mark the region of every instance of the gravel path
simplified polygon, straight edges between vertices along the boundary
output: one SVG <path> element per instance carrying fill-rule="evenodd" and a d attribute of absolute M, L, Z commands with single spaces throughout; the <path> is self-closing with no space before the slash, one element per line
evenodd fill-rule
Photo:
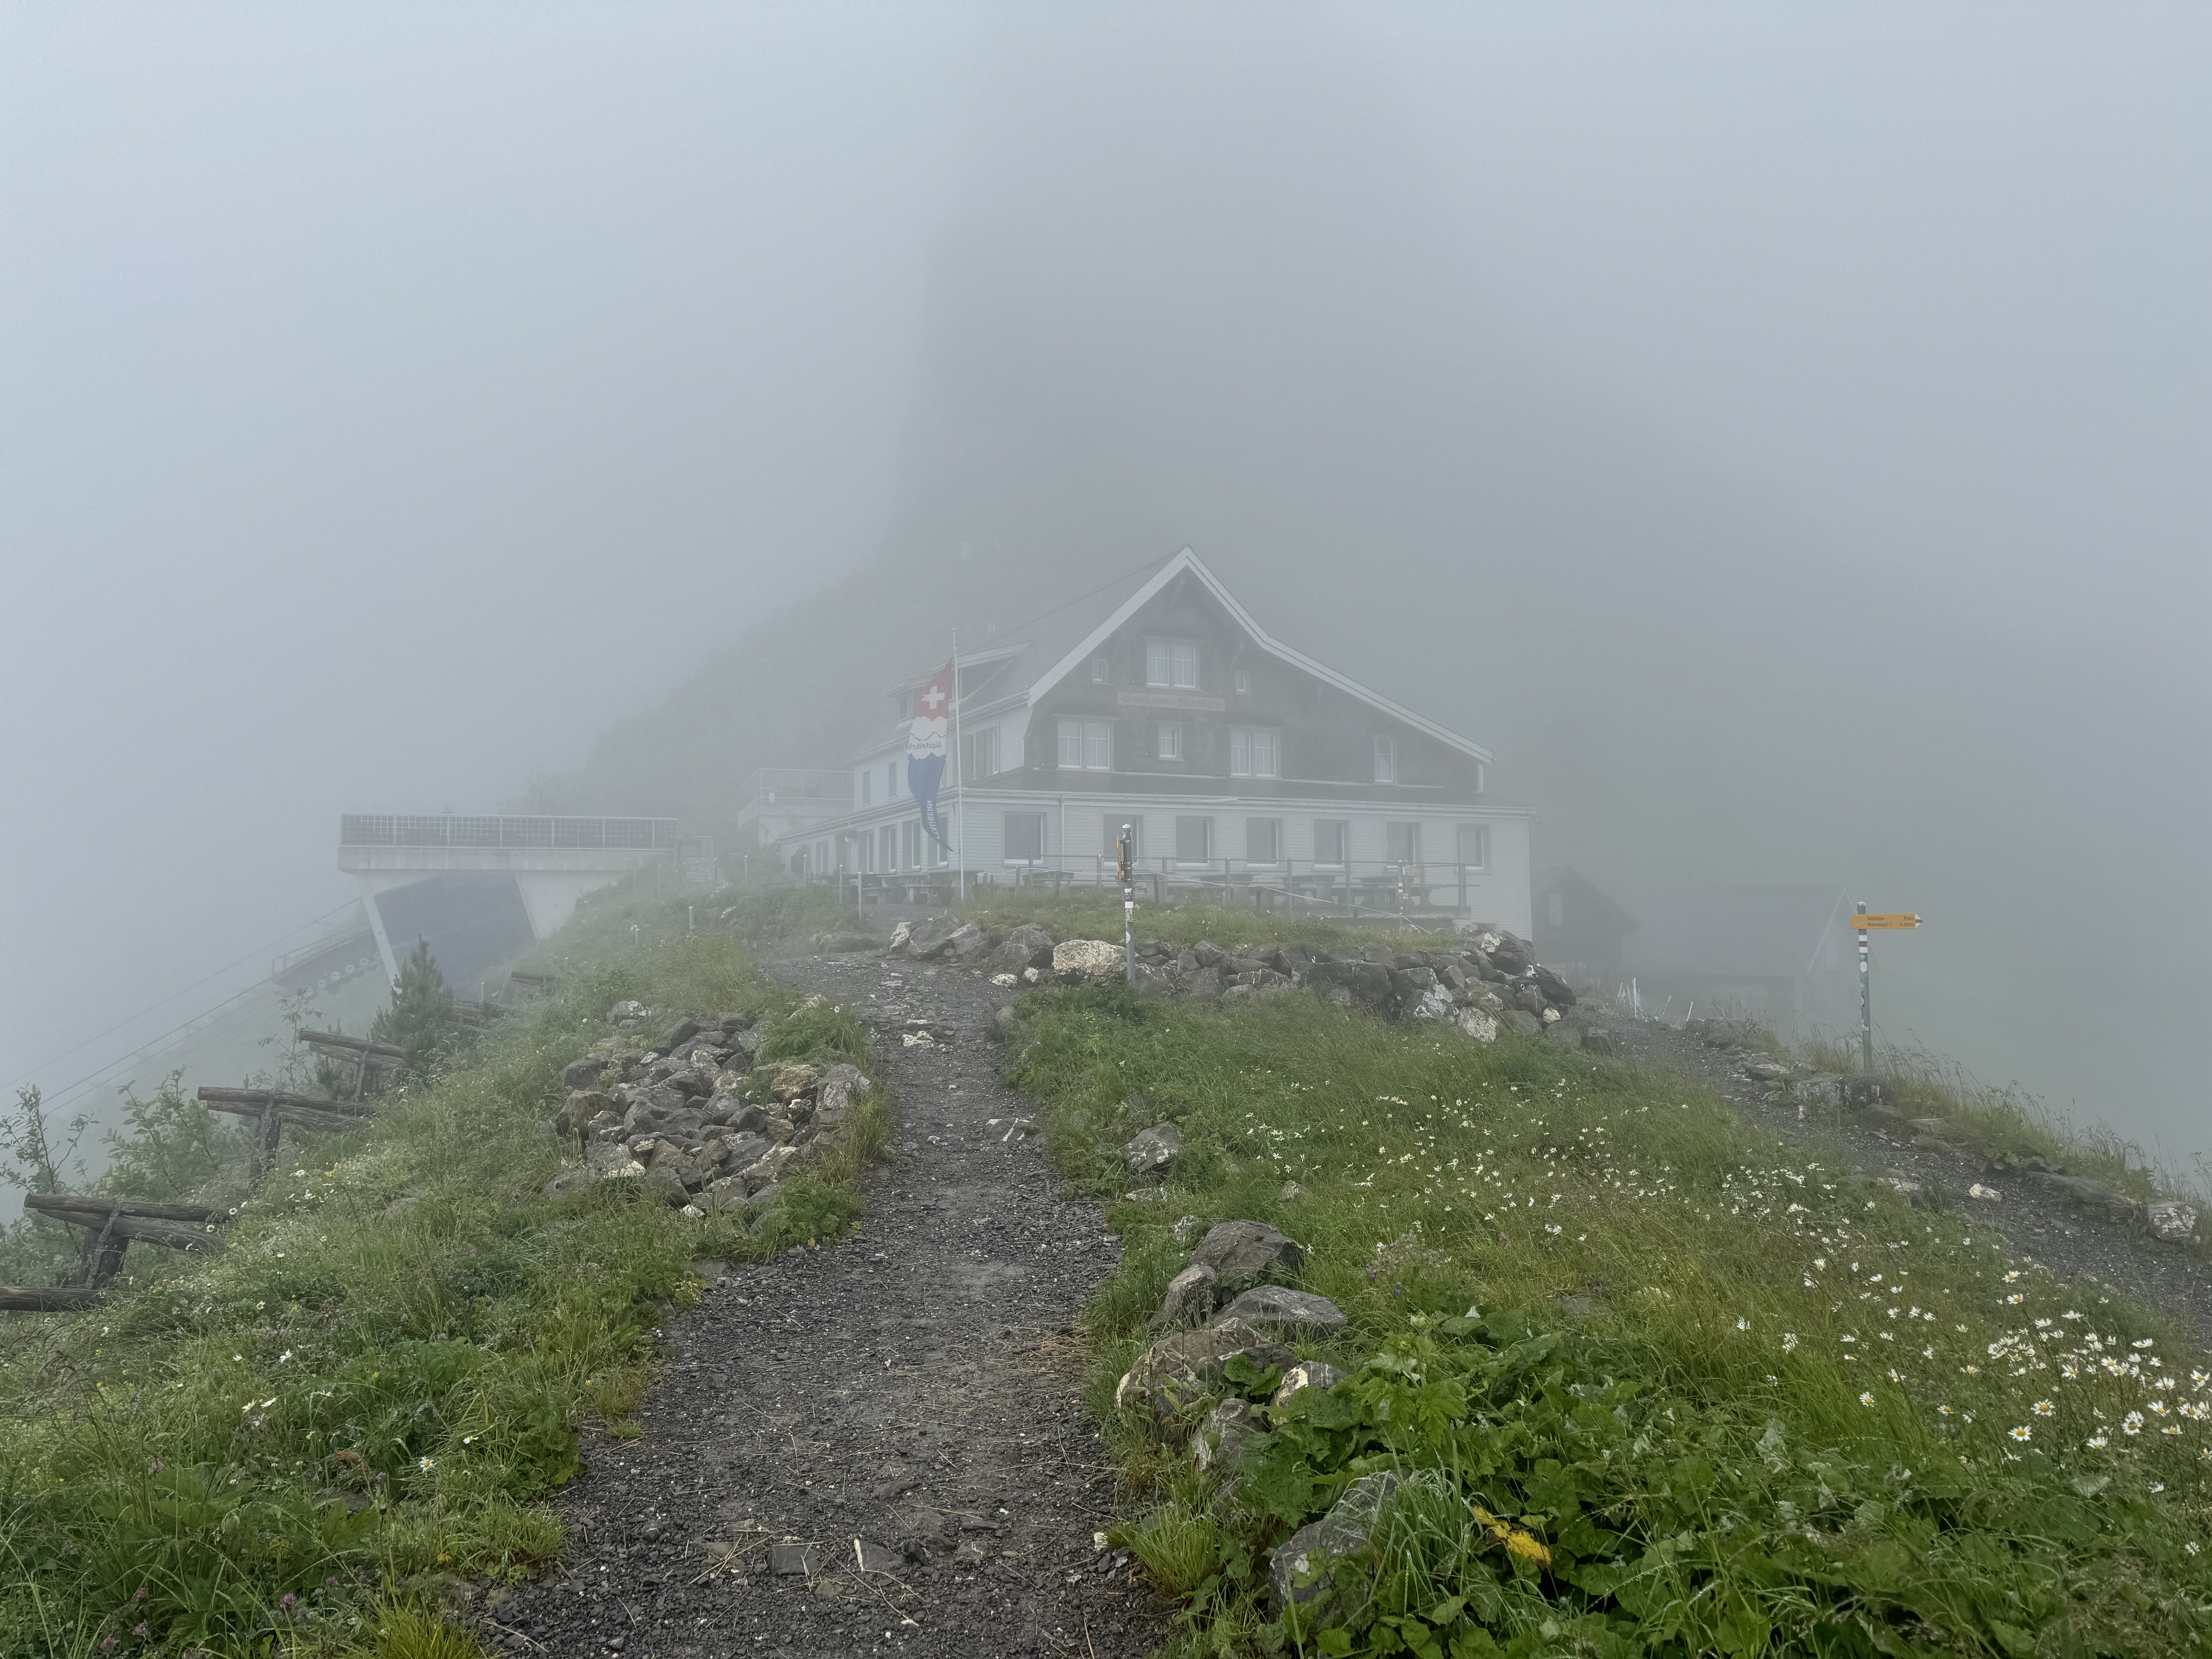
<path fill-rule="evenodd" d="M 1099 1552 L 1093 1538 L 1115 1509 L 1115 1471 L 1079 1398 L 1085 1355 L 1071 1324 L 1085 1297 L 1117 1267 L 1120 1247 L 1094 1206 L 1062 1200 L 1036 1141 L 1006 1129 L 1026 1106 L 1001 1085 L 985 1029 L 1001 996 L 975 974 L 888 963 L 874 955 L 776 963 L 786 983 L 851 1006 L 873 1025 L 901 1122 L 896 1160 L 866 1177 L 867 1214 L 854 1238 L 737 1270 L 664 1330 L 663 1372 L 642 1411 L 640 1438 L 586 1443 L 586 1471 L 559 1499 L 573 1539 L 568 1564 L 487 1607 L 494 1635 L 514 1654 L 678 1659 L 753 1656 L 1143 1655 L 1163 1642 L 1167 1610 L 1123 1558 Z M 902 1033 L 908 1019 L 925 1019 L 943 1041 L 908 1047 Z"/>
<path fill-rule="evenodd" d="M 2192 1253 L 2119 1229 L 2047 1194 L 2025 1176 L 1987 1172 L 1980 1162 L 1959 1151 L 1893 1134 L 1851 1117 L 1806 1121 L 1795 1105 L 1771 1102 L 1764 1087 L 1736 1073 L 1734 1057 L 1709 1048 L 1674 1026 L 1653 1021 L 1616 1018 L 1604 1022 L 1624 1048 L 1624 1056 L 1649 1067 L 1687 1073 L 1730 1100 L 1753 1122 L 1790 1140 L 1835 1142 L 1870 1172 L 1902 1177 L 1945 1198 L 1969 1218 L 1974 1229 L 2003 1238 L 2017 1256 L 2064 1275 L 2096 1280 L 2166 1312 L 2191 1331 L 2200 1346 L 2212 1349 L 2212 1267 Z M 1996 1203 L 1970 1198 L 1969 1188 L 1979 1182 L 2002 1193 Z"/>

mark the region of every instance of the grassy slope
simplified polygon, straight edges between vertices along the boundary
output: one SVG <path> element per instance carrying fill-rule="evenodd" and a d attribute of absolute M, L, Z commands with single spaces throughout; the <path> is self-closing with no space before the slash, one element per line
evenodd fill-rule
<path fill-rule="evenodd" d="M 608 1006 L 629 996 L 666 1010 L 786 1012 L 788 1002 L 726 933 L 682 933 L 681 910 L 614 914 L 548 948 L 559 994 L 502 1024 L 434 1085 L 402 1095 L 359 1137 L 286 1145 L 283 1166 L 240 1215 L 231 1252 L 203 1266 L 134 1251 L 134 1267 L 175 1273 L 83 1318 L 14 1316 L 0 1334 L 0 1646 L 9 1656 L 151 1652 L 368 1652 L 409 1659 L 475 1652 L 439 1613 L 465 1580 L 513 1578 L 555 1555 L 562 1531 L 543 1500 L 577 1468 L 577 1431 L 592 1422 L 622 1433 L 647 1384 L 655 1323 L 692 1294 L 689 1259 L 750 1257 L 844 1229 L 858 1208 L 847 1176 L 883 1137 L 883 1106 L 865 1109 L 844 1157 L 791 1183 L 789 1202 L 755 1233 L 732 1219 L 695 1220 L 611 1187 L 552 1203 L 538 1192 L 564 1153 L 544 1125 L 561 1098 L 560 1070 L 605 1031 Z M 771 1045 L 783 1057 L 862 1060 L 865 1036 L 848 1016 L 820 1010 L 783 1023 Z"/>
<path fill-rule="evenodd" d="M 1913 1208 L 1841 1167 L 1754 1133 L 1723 1103 L 1628 1067 L 1505 1037 L 1488 1048 L 1292 999 L 1223 1012 L 1059 991 L 1031 994 L 1016 1079 L 1048 1100 L 1055 1150 L 1078 1182 L 1104 1196 L 1127 1187 L 1112 1149 L 1156 1115 L 1179 1121 L 1188 1138 L 1170 1204 L 1115 1206 L 1131 1249 L 1092 1312 L 1101 1413 L 1184 1250 L 1168 1229 L 1177 1214 L 1271 1220 L 1311 1247 L 1304 1284 L 1345 1307 L 1351 1331 L 1310 1351 L 1358 1373 L 1351 1383 L 1290 1413 L 1237 1498 L 1124 1421 L 1115 1431 L 1147 1510 L 1129 1537 L 1161 1579 L 1188 1598 L 1189 1651 L 1350 1652 L 2155 1652 L 2197 1650 L 2212 1631 L 2212 1560 L 2204 1556 L 2207 1382 L 2156 1315 L 2010 1262 L 1960 1213 Z M 1303 1630 L 1267 1622 L 1264 1554 L 1354 1473 L 1378 1465 L 1431 1468 L 1427 1498 L 1406 1504 L 1383 1577 Z M 1526 1523 L 1556 1558 L 1543 1571 L 1468 1521 L 1469 1499 Z"/>

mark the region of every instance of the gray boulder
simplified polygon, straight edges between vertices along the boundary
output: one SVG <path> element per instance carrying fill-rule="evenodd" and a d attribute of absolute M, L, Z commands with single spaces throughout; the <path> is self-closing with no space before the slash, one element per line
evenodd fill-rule
<path fill-rule="evenodd" d="M 1480 1042 L 1491 1042 L 1496 1039 L 1499 1028 L 1498 1017 L 1480 1006 L 1469 1006 L 1461 1010 L 1455 1023 L 1459 1030 L 1470 1039 Z"/>
<path fill-rule="evenodd" d="M 2163 1243 L 2186 1243 L 2193 1238 L 2199 1213 L 2194 1206 L 2176 1200 L 2158 1200 L 2145 1206 L 2145 1221 L 2154 1237 Z"/>
<path fill-rule="evenodd" d="M 1096 939 L 1071 939 L 1054 947 L 1050 965 L 1055 975 L 1073 978 L 1107 979 L 1124 973 L 1125 954 L 1122 945 Z"/>
<path fill-rule="evenodd" d="M 1501 1025 L 1524 1037 L 1541 1037 L 1544 1031 L 1544 1024 L 1538 1016 L 1520 1006 L 1508 1007 L 1498 1018 Z"/>
<path fill-rule="evenodd" d="M 674 1207 L 680 1207 L 689 1201 L 690 1193 L 679 1168 L 672 1163 L 665 1163 L 657 1167 L 648 1164 L 640 1179 L 640 1190 L 659 1199 Z"/>
<path fill-rule="evenodd" d="M 1116 1385 L 1116 1407 L 1146 1418 L 1157 1430 L 1166 1430 L 1191 1407 L 1218 1386 L 1230 1359 L 1241 1356 L 1261 1368 L 1287 1366 L 1297 1361 L 1293 1352 L 1239 1320 L 1168 1334 L 1145 1352 Z"/>
<path fill-rule="evenodd" d="M 831 1066 L 824 1073 L 817 1087 L 814 1121 L 818 1129 L 833 1130 L 843 1124 L 856 1100 L 872 1086 L 869 1079 L 851 1064 L 841 1062 Z"/>
<path fill-rule="evenodd" d="M 1332 1302 L 1317 1295 L 1268 1284 L 1248 1290 L 1236 1297 L 1222 1312 L 1221 1319 L 1238 1319 L 1261 1328 L 1321 1337 L 1331 1336 L 1343 1330 L 1348 1322 L 1345 1315 Z"/>
<path fill-rule="evenodd" d="M 1054 945 L 1050 937 L 1041 926 L 1024 924 L 1011 930 L 991 954 L 991 966 L 1018 974 L 1024 967 L 1050 967 Z"/>
<path fill-rule="evenodd" d="M 792 1163 L 799 1156 L 799 1147 L 787 1144 L 774 1147 L 759 1159 L 737 1171 L 750 1193 L 757 1194 L 768 1186 L 780 1183 Z"/>
<path fill-rule="evenodd" d="M 1271 1401 L 1273 1407 L 1280 1407 L 1296 1393 L 1310 1387 L 1325 1392 L 1344 1380 L 1345 1373 L 1325 1362 L 1308 1361 L 1293 1366 L 1286 1370 Z"/>
<path fill-rule="evenodd" d="M 966 923 L 955 929 L 946 941 L 944 954 L 952 960 L 963 961 L 974 957 L 987 948 L 988 941 L 981 929 L 974 923 Z"/>
<path fill-rule="evenodd" d="M 1223 1401 L 1210 1411 L 1192 1437 L 1191 1451 L 1199 1468 L 1232 1468 L 1238 1458 L 1264 1435 L 1255 1418 L 1250 1403 L 1239 1396 Z"/>
<path fill-rule="evenodd" d="M 1211 1267 L 1198 1262 L 1188 1265 L 1171 1280 L 1151 1325 L 1158 1331 L 1203 1322 L 1214 1308 L 1218 1276 Z"/>
<path fill-rule="evenodd" d="M 1161 1123 L 1140 1132 L 1121 1149 L 1126 1165 L 1133 1174 L 1158 1175 L 1165 1171 L 1182 1148 L 1183 1138 L 1180 1128 L 1173 1123 Z"/>
<path fill-rule="evenodd" d="M 1403 1481 L 1395 1472 L 1385 1471 L 1365 1475 L 1347 1487 L 1335 1505 L 1322 1518 L 1302 1528 L 1274 1552 L 1270 1559 L 1270 1578 L 1274 1606 L 1278 1611 L 1292 1602 L 1305 1603 L 1327 1595 L 1332 1584 L 1328 1568 L 1333 1560 L 1364 1554 L 1370 1550 L 1375 1521 L 1382 1508 Z"/>
<path fill-rule="evenodd" d="M 563 1086 L 572 1091 L 593 1089 L 603 1085 L 614 1062 L 605 1056 L 588 1054 L 569 1064 L 562 1073 Z"/>
<path fill-rule="evenodd" d="M 1193 1265 L 1203 1265 L 1214 1272 L 1223 1292 L 1234 1292 L 1267 1281 L 1279 1274 L 1294 1274 L 1304 1266 L 1304 1249 L 1273 1227 L 1251 1220 L 1232 1220 L 1216 1224 L 1207 1232 L 1193 1254 Z"/>
<path fill-rule="evenodd" d="M 1792 1103 L 1802 1107 L 1832 1110 L 1839 1109 L 1844 1104 L 1845 1079 L 1838 1075 L 1821 1073 L 1797 1079 L 1790 1085 L 1789 1097 Z"/>
<path fill-rule="evenodd" d="M 935 960 L 945 955 L 956 933 L 959 932 L 962 925 L 950 918 L 929 918 L 902 927 L 905 934 L 904 952 L 909 958 L 920 961 Z"/>
<path fill-rule="evenodd" d="M 2022 1170 L 2021 1176 L 2048 1195 L 2073 1207 L 2115 1219 L 2131 1218 L 2136 1209 L 2135 1204 L 2100 1182 L 2086 1177 L 2040 1170 Z"/>

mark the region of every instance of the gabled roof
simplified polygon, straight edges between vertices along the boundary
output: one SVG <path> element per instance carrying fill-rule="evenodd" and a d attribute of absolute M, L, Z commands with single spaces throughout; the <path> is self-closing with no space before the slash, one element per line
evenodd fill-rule
<path fill-rule="evenodd" d="M 1201 584 L 1261 649 L 1377 710 L 1482 763 L 1493 758 L 1483 747 L 1418 714 L 1270 636 L 1188 546 L 1158 568 L 1030 684 L 1027 696 L 1031 706 L 1093 654 L 1146 604 L 1176 578 L 1188 573 Z"/>

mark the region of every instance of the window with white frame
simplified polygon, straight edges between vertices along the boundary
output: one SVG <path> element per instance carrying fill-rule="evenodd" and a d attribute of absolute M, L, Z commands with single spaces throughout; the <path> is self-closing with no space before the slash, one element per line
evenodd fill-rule
<path fill-rule="evenodd" d="M 897 867 L 897 826 L 886 824 L 878 830 L 879 853 L 879 868 L 887 872 L 896 871 Z"/>
<path fill-rule="evenodd" d="M 1234 673 L 1233 681 L 1235 692 L 1239 695 L 1249 695 L 1252 689 L 1252 675 L 1249 668 L 1237 668 Z"/>
<path fill-rule="evenodd" d="M 1246 839 L 1246 860 L 1248 864 L 1273 866 L 1282 862 L 1283 827 L 1281 819 L 1268 817 L 1255 817 L 1247 819 Z"/>
<path fill-rule="evenodd" d="M 866 806 L 872 804 L 872 768 L 863 770 L 860 781 L 860 805 Z"/>
<path fill-rule="evenodd" d="M 1199 684 L 1198 665 L 1199 645 L 1193 641 L 1153 639 L 1146 641 L 1146 683 L 1148 686 L 1173 689 L 1195 689 Z"/>
<path fill-rule="evenodd" d="M 1351 825 L 1346 820 L 1316 819 L 1314 824 L 1314 860 L 1318 865 L 1342 866 L 1348 862 L 1351 842 Z"/>
<path fill-rule="evenodd" d="M 1489 825 L 1478 823 L 1461 823 L 1456 831 L 1458 863 L 1470 869 L 1487 870 L 1490 863 Z"/>
<path fill-rule="evenodd" d="M 1398 777 L 1398 756 L 1396 740 L 1392 737 L 1376 736 L 1373 743 L 1373 781 L 1379 783 L 1396 783 Z"/>
<path fill-rule="evenodd" d="M 999 726 L 993 723 L 963 733 L 961 739 L 962 781 L 975 781 L 994 775 L 1000 770 Z"/>
<path fill-rule="evenodd" d="M 921 869 L 923 860 L 923 832 L 921 822 L 916 819 L 908 821 L 903 827 L 904 857 L 903 866 L 909 870 Z"/>
<path fill-rule="evenodd" d="M 1184 758 L 1184 728 L 1180 723 L 1161 722 L 1154 726 L 1154 755 L 1158 760 L 1179 761 Z"/>
<path fill-rule="evenodd" d="M 1231 727 L 1230 736 L 1230 775 L 1239 777 L 1275 778 L 1280 776 L 1280 732 L 1268 728 Z"/>
<path fill-rule="evenodd" d="M 1387 826 L 1387 861 L 1392 865 L 1417 865 L 1422 861 L 1421 826 L 1418 822 L 1391 822 Z"/>
<path fill-rule="evenodd" d="M 1044 857 L 1045 813 L 1038 811 L 1009 811 L 1004 815 L 1004 858 L 1010 862 L 1035 862 Z"/>
<path fill-rule="evenodd" d="M 1179 817 L 1176 820 L 1176 858 L 1179 864 L 1206 864 L 1213 858 L 1213 820 L 1209 817 Z"/>
<path fill-rule="evenodd" d="M 1094 656 L 1091 662 L 1091 678 L 1093 684 L 1107 684 L 1109 679 L 1109 659 L 1104 656 Z"/>
<path fill-rule="evenodd" d="M 1062 719 L 1058 725 L 1058 766 L 1063 769 L 1111 770 L 1113 764 L 1113 723 L 1109 721 Z"/>

